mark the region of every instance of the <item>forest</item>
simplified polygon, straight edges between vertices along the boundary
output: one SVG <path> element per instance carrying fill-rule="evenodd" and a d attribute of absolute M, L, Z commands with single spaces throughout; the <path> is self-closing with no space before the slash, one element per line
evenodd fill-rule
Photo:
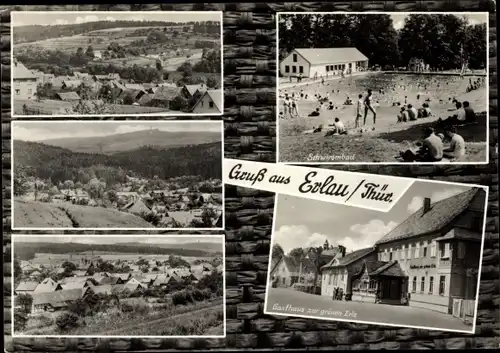
<path fill-rule="evenodd" d="M 165 179 L 177 177 L 198 175 L 206 179 L 222 179 L 222 147 L 220 142 L 187 146 L 165 149 L 160 149 L 149 146 L 110 155 L 72 152 L 67 149 L 51 146 L 36 142 L 14 140 L 14 168 L 16 176 L 35 177 L 43 179 L 51 179 L 53 183 L 63 182 L 67 180 L 72 180 L 85 184 L 94 178 L 105 178 L 109 184 L 124 182 L 129 171 L 146 178 L 155 179 L 153 178 Z M 102 175 L 96 175 L 96 171 L 100 171 Z"/>
<path fill-rule="evenodd" d="M 166 255 L 170 254 L 179 256 L 200 257 L 210 257 L 223 254 L 220 252 L 213 252 L 194 249 L 160 247 L 156 245 L 124 244 L 93 244 L 71 243 L 52 243 L 30 242 L 18 242 L 15 244 L 16 256 L 19 260 L 29 260 L 33 259 L 36 253 L 57 254 L 80 253 L 88 251 L 99 251 L 113 253 L 126 253 L 145 254 Z"/>
<path fill-rule="evenodd" d="M 327 15 L 285 14 L 279 16 L 279 53 L 281 60 L 294 48 L 310 48 L 355 47 L 368 58 L 371 66 L 389 67 L 406 66 L 411 58 L 421 58 L 434 69 L 443 70 L 457 69 L 461 68 L 462 59 L 468 61 L 469 69 L 485 69 L 488 54 L 486 24 L 469 25 L 465 18 L 449 14 L 413 14 L 406 17 L 402 29 L 396 30 L 393 26 L 393 21 L 389 14 L 349 15 Z"/>
<path fill-rule="evenodd" d="M 19 44 L 20 43 L 32 42 L 66 36 L 72 36 L 98 30 L 102 30 L 115 28 L 142 27 L 160 27 L 179 26 L 179 22 L 155 21 L 96 21 L 77 24 L 57 25 L 38 25 L 16 26 L 13 36 L 13 43 Z M 220 22 L 207 21 L 205 22 L 194 22 L 182 23 L 182 25 L 193 26 L 193 33 L 212 33 L 216 34 L 220 33 Z"/>

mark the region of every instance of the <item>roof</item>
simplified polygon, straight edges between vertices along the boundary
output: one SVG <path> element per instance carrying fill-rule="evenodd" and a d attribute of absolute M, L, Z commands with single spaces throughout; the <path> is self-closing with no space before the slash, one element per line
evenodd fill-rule
<path fill-rule="evenodd" d="M 118 283 L 122 281 L 120 277 L 104 277 L 99 281 L 99 285 L 112 285 L 119 284 L 121 283 Z"/>
<path fill-rule="evenodd" d="M 81 100 L 80 99 L 79 95 L 75 92 L 59 92 L 57 93 L 56 93 L 59 98 L 64 101 L 79 100 Z"/>
<path fill-rule="evenodd" d="M 145 89 L 145 88 L 142 84 L 128 83 L 127 83 L 123 85 L 127 88 L 125 89 L 135 90 L 144 91 Z"/>
<path fill-rule="evenodd" d="M 36 305 L 50 304 L 55 305 L 68 301 L 74 301 L 80 298 L 82 298 L 86 291 L 87 290 L 81 289 L 71 289 L 67 290 L 62 290 L 53 292 L 34 294 L 33 297 L 33 304 Z"/>
<path fill-rule="evenodd" d="M 35 281 L 23 281 L 22 283 L 21 281 L 15 290 L 18 291 L 34 291 L 36 287 L 37 287 L 39 283 Z"/>
<path fill-rule="evenodd" d="M 62 288 L 61 285 L 56 282 L 50 278 L 45 278 L 35 289 L 35 293 L 39 293 L 56 291 L 58 288 Z"/>
<path fill-rule="evenodd" d="M 333 258 L 330 262 L 322 267 L 322 269 L 324 269 L 339 266 L 346 266 L 366 256 L 375 251 L 375 250 L 375 247 L 365 248 L 354 251 L 350 253 L 345 253 L 344 257 L 338 258 L 337 257 Z"/>
<path fill-rule="evenodd" d="M 81 289 L 85 287 L 88 282 L 87 280 L 83 280 L 85 281 L 80 281 L 68 282 L 64 284 L 63 284 L 62 288 L 65 290 L 74 289 Z"/>
<path fill-rule="evenodd" d="M 295 53 L 296 52 L 312 65 L 327 64 L 343 63 L 357 61 L 365 61 L 369 59 L 363 54 L 355 47 L 343 47 L 341 48 L 301 48 L 295 49 Z"/>
<path fill-rule="evenodd" d="M 299 271 L 300 266 L 300 262 L 291 256 L 283 255 L 280 260 L 277 261 L 274 268 L 273 269 L 277 267 L 279 263 L 283 262 L 284 260 L 285 264 L 290 272 L 295 272 Z M 302 271 L 307 272 L 315 271 L 314 270 L 315 267 L 313 263 L 310 259 L 304 258 L 302 262 Z"/>
<path fill-rule="evenodd" d="M 479 233 L 470 231 L 466 229 L 460 228 L 455 228 L 450 231 L 443 236 L 435 239 L 435 241 L 451 240 L 452 239 L 463 240 L 470 241 L 481 242 L 482 238 L 481 234 Z"/>
<path fill-rule="evenodd" d="M 23 64 L 20 62 L 16 60 L 14 60 L 13 75 L 13 79 L 35 79 L 37 78 L 34 73 L 30 70 Z"/>
<path fill-rule="evenodd" d="M 369 276 L 377 276 L 400 277 L 408 277 L 401 268 L 398 262 L 393 260 L 388 262 L 380 261 L 365 261 L 365 267 L 367 271 Z"/>
<path fill-rule="evenodd" d="M 469 207 L 473 199 L 481 189 L 475 188 L 471 188 L 470 190 L 439 201 L 431 205 L 431 209 L 425 213 L 423 206 L 391 231 L 375 243 L 378 244 L 387 243 L 396 240 L 407 239 L 413 237 L 438 231 L 446 226 Z"/>
<path fill-rule="evenodd" d="M 77 87 L 81 85 L 82 84 L 82 80 L 64 80 L 63 83 L 65 85 L 68 87 Z"/>
<path fill-rule="evenodd" d="M 154 95 L 155 94 L 145 94 L 140 97 L 140 99 L 136 102 L 139 103 L 141 105 L 145 105 L 147 104 L 153 99 Z"/>
<path fill-rule="evenodd" d="M 162 86 L 154 93 L 153 98 L 154 100 L 158 100 L 169 101 L 173 99 L 179 95 L 180 89 L 178 87 Z"/>
<path fill-rule="evenodd" d="M 206 95 L 208 95 L 215 106 L 221 113 L 222 109 L 222 92 L 219 88 L 218 90 L 208 90 L 204 92 L 198 100 L 193 106 L 193 109 L 203 100 Z"/>
<path fill-rule="evenodd" d="M 192 85 L 186 85 L 184 86 L 191 96 L 193 96 L 197 91 L 201 91 L 199 92 L 202 93 L 206 91 L 206 86 L 203 84 L 196 84 Z"/>

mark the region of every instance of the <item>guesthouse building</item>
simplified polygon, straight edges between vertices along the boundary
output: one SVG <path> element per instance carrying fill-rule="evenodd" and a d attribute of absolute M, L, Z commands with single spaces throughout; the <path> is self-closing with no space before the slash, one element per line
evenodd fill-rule
<path fill-rule="evenodd" d="M 19 60 L 14 59 L 13 68 L 13 92 L 15 100 L 34 100 L 36 97 L 38 79 L 36 75 L 23 64 Z"/>
<path fill-rule="evenodd" d="M 280 62 L 280 74 L 285 77 L 296 77 L 300 76 L 314 79 L 322 77 L 326 77 L 333 75 L 338 75 L 342 72 L 345 74 L 366 70 L 368 67 L 368 58 L 356 48 L 352 47 L 346 47 L 342 48 L 299 48 L 295 49 Z"/>
<path fill-rule="evenodd" d="M 218 114 L 222 112 L 222 93 L 220 89 L 218 90 L 207 90 L 201 94 L 201 96 L 197 102 L 193 105 L 192 112 L 195 114 Z"/>

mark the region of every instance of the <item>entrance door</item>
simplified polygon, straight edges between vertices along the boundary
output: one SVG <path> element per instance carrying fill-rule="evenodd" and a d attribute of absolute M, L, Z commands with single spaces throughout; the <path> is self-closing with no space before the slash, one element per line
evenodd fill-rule
<path fill-rule="evenodd" d="M 381 294 L 382 298 L 380 299 L 397 299 L 397 300 L 401 299 L 402 287 L 402 283 L 401 279 L 395 278 L 397 279 L 384 279 L 382 285 L 382 292 Z"/>

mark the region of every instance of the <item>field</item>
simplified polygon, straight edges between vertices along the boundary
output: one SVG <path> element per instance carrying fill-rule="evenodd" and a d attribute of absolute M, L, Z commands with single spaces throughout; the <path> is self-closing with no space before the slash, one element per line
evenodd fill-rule
<path fill-rule="evenodd" d="M 476 112 L 487 112 L 486 98 L 487 90 L 484 86 L 474 91 L 465 93 L 468 79 L 455 76 L 428 76 L 385 74 L 363 74 L 343 79 L 334 79 L 326 81 L 324 86 L 320 83 L 292 84 L 282 84 L 281 92 L 298 93 L 302 90 L 310 97 L 298 101 L 299 117 L 279 119 L 279 162 L 396 162 L 395 156 L 402 150 L 416 147 L 416 142 L 422 139 L 423 126 L 434 124 L 438 117 L 447 118 L 454 106 L 451 101 L 454 97 L 461 101 L 468 100 Z M 467 127 L 457 131 L 465 138 L 467 151 L 466 161 L 486 161 L 487 122 L 485 113 L 480 117 L 477 125 Z M 356 103 L 358 94 L 365 93 L 368 88 L 373 89 L 375 101 L 378 101 L 376 126 L 373 125 L 371 111 L 367 118 L 367 129 L 354 131 L 355 105 L 346 106 L 342 104 L 348 96 Z M 406 95 L 407 102 L 419 109 L 427 97 L 434 117 L 396 125 L 396 116 L 401 107 L 392 106 L 393 101 L 404 104 Z M 324 132 L 309 133 L 321 125 L 325 127 L 333 123 L 335 116 L 341 119 L 349 131 L 348 135 L 324 137 Z M 328 110 L 323 106 L 319 117 L 310 117 L 306 115 L 320 105 L 314 97 L 315 92 L 322 95 L 329 94 L 329 99 L 335 106 L 335 110 Z M 281 110 L 283 103 L 279 104 Z"/>
<path fill-rule="evenodd" d="M 133 307 L 132 311 L 124 312 L 114 307 L 104 312 L 100 312 L 93 316 L 85 316 L 77 327 L 63 333 L 68 336 L 79 335 L 94 335 L 98 333 L 103 336 L 110 335 L 142 336 L 205 335 L 223 335 L 223 324 L 224 316 L 222 299 L 216 299 L 175 306 L 171 303 L 163 304 L 153 303 L 144 298 L 136 298 L 132 300 L 120 299 L 121 304 L 127 303 Z M 53 334 L 58 331 L 55 322 L 55 318 L 63 313 L 61 312 L 35 314 L 31 316 L 27 327 L 21 334 L 26 335 L 42 335 Z"/>
<path fill-rule="evenodd" d="M 59 204 L 59 205 L 14 199 L 14 227 L 29 228 L 132 228 L 152 228 L 153 226 L 141 218 L 130 214 L 110 209 L 101 208 L 68 204 Z"/>

